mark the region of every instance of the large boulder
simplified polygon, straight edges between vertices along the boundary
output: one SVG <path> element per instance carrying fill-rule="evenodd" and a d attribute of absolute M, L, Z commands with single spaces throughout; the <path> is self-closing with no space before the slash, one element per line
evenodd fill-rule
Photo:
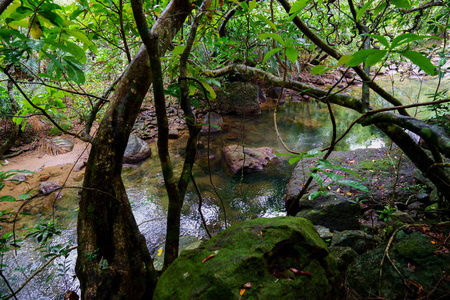
<path fill-rule="evenodd" d="M 356 258 L 347 270 L 346 282 L 350 289 L 357 293 L 361 298 L 366 299 L 376 296 L 385 299 L 447 299 L 450 294 L 450 282 L 448 275 L 450 271 L 450 257 L 448 249 L 438 241 L 429 236 L 417 231 L 409 234 L 410 230 L 405 230 L 398 233 L 389 248 L 385 245 L 380 246 Z M 381 279 L 380 270 L 382 266 Z"/>
<path fill-rule="evenodd" d="M 245 148 L 239 145 L 231 145 L 223 148 L 223 152 L 226 160 L 234 173 L 240 173 L 243 168 L 244 173 L 249 173 L 257 171 L 261 171 L 270 161 L 277 158 L 273 153 L 271 148 L 266 147 L 258 148 Z"/>
<path fill-rule="evenodd" d="M 239 299 L 243 298 L 248 299 L 336 299 L 339 281 L 339 275 L 335 260 L 328 252 L 326 244 L 322 241 L 311 223 L 306 219 L 291 217 L 280 217 L 271 219 L 260 218 L 240 223 L 225 230 L 196 249 L 183 252 L 163 274 L 158 282 L 153 299 Z"/>
<path fill-rule="evenodd" d="M 151 156 L 151 149 L 147 143 L 143 140 L 136 136 L 132 134 L 131 134 L 129 138 L 127 146 L 124 153 L 123 160 L 122 162 L 128 164 L 134 164 L 139 162 Z"/>
<path fill-rule="evenodd" d="M 312 221 L 316 225 L 321 225 L 326 227 L 333 231 L 336 230 L 342 231 L 343 230 L 359 229 L 360 226 L 358 217 L 360 213 L 360 206 L 352 204 L 345 198 L 339 194 L 328 192 L 309 201 L 308 196 L 303 196 L 299 203 L 300 211 L 296 216 L 306 218 Z"/>
<path fill-rule="evenodd" d="M 217 103 L 220 110 L 225 113 L 235 113 L 239 115 L 261 115 L 261 108 L 259 102 L 259 90 L 257 86 L 250 83 L 242 82 L 232 82 L 225 91 L 218 91 L 217 96 Z"/>

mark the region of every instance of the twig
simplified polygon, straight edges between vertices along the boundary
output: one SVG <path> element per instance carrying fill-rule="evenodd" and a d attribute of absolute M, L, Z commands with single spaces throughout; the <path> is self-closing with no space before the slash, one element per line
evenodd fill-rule
<path fill-rule="evenodd" d="M 4 275 L 2 271 L 0 269 L 0 275 L 8 287 L 11 292 L 12 293 L 10 297 L 7 298 L 7 299 L 11 297 L 13 297 L 17 300 L 16 294 L 9 283 L 9 282 L 5 276 Z"/>
<path fill-rule="evenodd" d="M 209 231 L 207 226 L 206 221 L 203 214 L 201 209 L 203 200 L 199 189 L 197 184 L 196 183 L 194 176 L 191 173 L 191 179 L 193 183 L 197 194 L 199 198 L 199 201 L 198 210 L 202 220 L 202 222 L 209 237 L 211 239 L 212 236 L 211 235 Z"/>

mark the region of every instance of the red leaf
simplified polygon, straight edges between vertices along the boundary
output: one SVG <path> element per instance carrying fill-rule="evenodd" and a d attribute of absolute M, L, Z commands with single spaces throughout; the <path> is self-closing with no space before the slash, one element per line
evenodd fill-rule
<path fill-rule="evenodd" d="M 204 263 L 209 259 L 215 256 L 215 254 L 210 254 L 212 255 L 209 255 L 202 260 L 202 263 Z"/>

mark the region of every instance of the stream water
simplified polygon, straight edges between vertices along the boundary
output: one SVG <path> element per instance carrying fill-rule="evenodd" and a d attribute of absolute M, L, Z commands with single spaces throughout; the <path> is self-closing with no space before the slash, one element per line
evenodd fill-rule
<path fill-rule="evenodd" d="M 224 116 L 223 132 L 211 134 L 209 152 L 207 135 L 203 134 L 200 140 L 202 144 L 198 154 L 194 175 L 197 184 L 201 192 L 203 202 L 202 211 L 211 234 L 215 234 L 225 227 L 225 211 L 228 224 L 262 216 L 271 217 L 284 214 L 284 197 L 289 179 L 294 166 L 289 164 L 286 156 L 276 163 L 270 163 L 264 171 L 245 175 L 233 174 L 224 159 L 222 153 L 223 145 L 242 144 L 246 147 L 271 147 L 275 153 L 287 153 L 278 139 L 273 123 L 273 108 L 266 108 L 260 116 L 243 119 L 237 116 Z M 155 253 L 164 241 L 165 231 L 165 224 L 168 202 L 158 157 L 154 156 L 135 167 L 124 167 L 123 178 L 139 228 L 146 238 L 151 253 Z M 322 104 L 313 101 L 308 103 L 286 103 L 280 106 L 277 115 L 279 133 L 285 144 L 293 150 L 303 152 L 327 146 L 332 134 L 332 128 L 327 108 Z M 31 281 L 20 293 L 20 299 L 62 299 L 64 291 L 78 289 L 78 282 L 73 280 L 76 251 L 72 251 L 67 259 L 59 258 L 52 262 L 49 268 Z M 36 250 L 37 245 L 30 242 L 20 248 L 16 256 L 12 252 L 4 257 L 5 274 L 15 289 L 35 270 L 46 261 Z M 192 184 L 190 184 L 182 211 L 181 228 L 181 235 L 191 235 L 204 240 L 207 236 L 201 220 L 198 208 L 199 199 Z M 361 148 L 377 148 L 386 144 L 378 129 L 356 125 L 352 130 L 336 147 L 336 151 L 346 151 Z M 64 199 L 58 203 L 57 213 L 65 229 L 62 235 L 54 240 L 54 244 L 76 243 L 76 209 L 78 201 L 77 196 L 67 191 Z M 396 82 L 394 93 L 408 103 L 417 101 L 418 81 L 409 79 L 402 82 Z M 339 136 L 357 116 L 357 114 L 333 105 Z M 172 162 L 176 167 L 175 174 L 181 173 L 183 150 L 187 137 L 184 136 L 172 143 Z M 9 294 L 5 284 L 0 284 L 1 295 Z M 432 92 L 436 84 L 427 84 Z M 428 100 L 422 91 L 421 101 Z M 385 82 L 381 84 L 388 87 L 390 82 Z M 375 103 L 382 100 L 374 99 Z"/>

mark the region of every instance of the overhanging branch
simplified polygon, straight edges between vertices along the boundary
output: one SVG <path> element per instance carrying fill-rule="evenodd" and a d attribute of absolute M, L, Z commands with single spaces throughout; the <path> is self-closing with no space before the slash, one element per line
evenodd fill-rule
<path fill-rule="evenodd" d="M 332 94 L 328 95 L 328 91 L 314 87 L 313 85 L 305 84 L 295 80 L 287 79 L 283 82 L 283 78 L 275 76 L 272 74 L 259 69 L 241 64 L 233 64 L 217 70 L 202 70 L 201 75 L 208 77 L 220 77 L 229 74 L 233 74 L 237 73 L 260 79 L 275 86 L 280 86 L 284 85 L 284 88 L 291 89 L 318 99 L 325 97 L 327 97 L 329 102 L 335 104 L 349 108 L 361 113 L 364 111 L 363 105 L 361 100 L 351 96 L 340 94 Z"/>

